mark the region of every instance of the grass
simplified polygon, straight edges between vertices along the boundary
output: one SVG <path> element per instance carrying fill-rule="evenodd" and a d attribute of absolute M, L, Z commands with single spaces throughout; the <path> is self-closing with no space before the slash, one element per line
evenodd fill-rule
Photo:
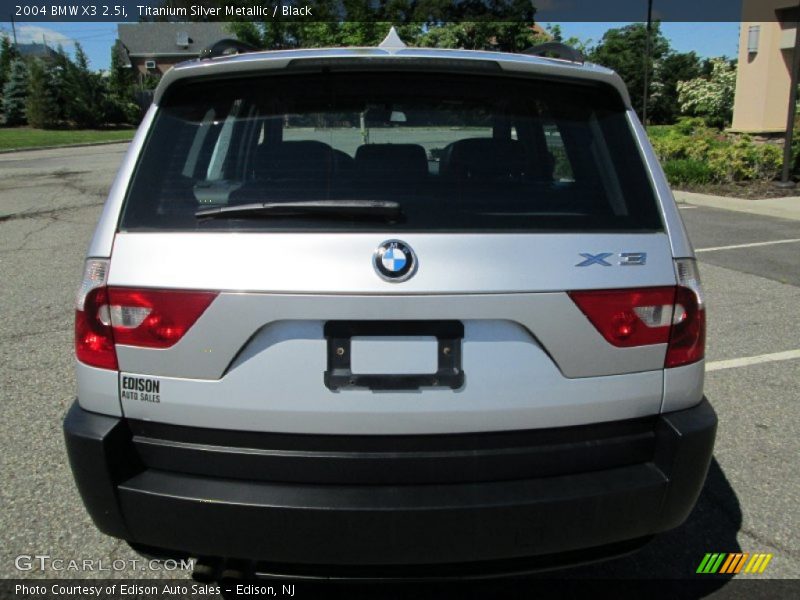
<path fill-rule="evenodd" d="M 0 128 L 0 150 L 11 150 L 23 148 L 54 146 L 115 141 L 129 141 L 135 133 L 135 129 L 95 130 L 45 130 L 20 127 L 18 128 Z"/>

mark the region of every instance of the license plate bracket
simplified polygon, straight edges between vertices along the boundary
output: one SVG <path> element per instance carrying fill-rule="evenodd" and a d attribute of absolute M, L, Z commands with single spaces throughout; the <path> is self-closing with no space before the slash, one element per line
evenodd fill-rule
<path fill-rule="evenodd" d="M 465 378 L 462 368 L 462 342 L 464 335 L 463 323 L 459 321 L 435 321 L 415 320 L 411 321 L 328 321 L 324 327 L 324 334 L 327 341 L 327 369 L 324 374 L 325 385 L 333 391 L 362 388 L 373 390 L 417 390 L 423 387 L 440 387 L 457 389 L 463 386 Z M 429 374 L 360 374 L 351 372 L 351 343 L 352 337 L 385 337 L 423 336 L 435 337 L 437 341 L 437 371 Z"/>

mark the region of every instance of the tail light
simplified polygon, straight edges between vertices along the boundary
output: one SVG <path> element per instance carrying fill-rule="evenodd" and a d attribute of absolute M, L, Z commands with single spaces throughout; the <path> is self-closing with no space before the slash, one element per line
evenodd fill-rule
<path fill-rule="evenodd" d="M 705 341 L 705 310 L 698 272 L 695 261 L 691 259 L 680 259 L 675 261 L 677 286 L 632 289 L 577 291 L 569 293 L 570 297 L 607 341 L 617 347 L 632 347 L 656 344 L 668 344 L 664 367 L 674 367 L 693 363 L 703 358 Z"/>
<path fill-rule="evenodd" d="M 78 291 L 76 302 L 75 335 L 75 349 L 77 359 L 81 362 L 94 367 L 117 370 L 118 366 L 112 329 L 109 323 L 100 318 L 106 312 L 108 301 L 108 290 L 106 286 L 108 270 L 108 261 L 101 259 L 90 259 L 86 261 L 82 283 Z"/>
<path fill-rule="evenodd" d="M 108 313 L 114 334 L 114 339 L 117 344 L 153 348 L 168 348 L 178 342 L 192 326 L 217 296 L 217 292 L 137 289 L 111 287 L 108 291 L 109 302 Z"/>
<path fill-rule="evenodd" d="M 677 259 L 675 263 L 676 275 L 678 283 L 676 290 L 675 309 L 671 334 L 665 362 L 666 367 L 674 367 L 692 363 L 704 358 L 706 328 L 705 305 L 699 273 L 696 263 L 693 259 Z"/>
<path fill-rule="evenodd" d="M 217 292 L 138 289 L 107 287 L 108 260 L 90 259 L 86 263 L 83 280 L 77 296 L 75 337 L 76 355 L 79 361 L 92 366 L 116 370 L 118 366 L 115 344 L 152 348 L 168 348 L 178 342 L 192 326 L 217 296 Z"/>

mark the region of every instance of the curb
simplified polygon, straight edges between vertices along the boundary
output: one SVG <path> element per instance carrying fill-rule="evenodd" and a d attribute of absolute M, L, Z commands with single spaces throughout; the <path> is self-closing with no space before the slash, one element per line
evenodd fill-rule
<path fill-rule="evenodd" d="M 111 145 L 116 144 L 128 144 L 133 140 L 113 140 L 115 141 L 92 142 L 79 143 L 75 144 L 56 145 L 46 146 L 26 147 L 10 149 L 4 149 L 0 150 L 0 154 L 6 154 L 20 152 L 27 152 L 39 150 L 48 150 L 66 148 L 74 148 Z"/>
<path fill-rule="evenodd" d="M 754 200 L 685 192 L 675 191 L 674 195 L 677 203 L 732 211 L 747 214 L 757 215 L 788 220 L 800 221 L 800 197 L 794 196 Z"/>

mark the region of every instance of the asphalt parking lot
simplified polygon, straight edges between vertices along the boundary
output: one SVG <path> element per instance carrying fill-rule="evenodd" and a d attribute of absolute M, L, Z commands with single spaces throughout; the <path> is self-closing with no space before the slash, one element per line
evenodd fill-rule
<path fill-rule="evenodd" d="M 748 214 L 687 204 L 680 209 L 698 253 L 708 302 L 707 395 L 718 412 L 720 422 L 714 458 L 705 489 L 687 524 L 659 538 L 634 556 L 558 573 L 564 577 L 691 578 L 706 552 L 763 552 L 775 555 L 762 577 L 800 578 L 800 543 L 798 539 L 800 476 L 798 471 L 800 404 L 800 221 Z M 123 543 L 99 534 L 86 514 L 72 482 L 61 435 L 61 420 L 76 391 L 72 365 L 72 330 L 74 293 L 86 248 L 107 191 L 124 151 L 123 145 L 0 154 L 0 309 L 3 317 L 0 333 L 0 406 L 4 407 L 0 424 L 2 485 L 0 489 L 0 577 L 92 576 L 88 573 L 16 570 L 15 556 L 43 554 L 61 558 L 132 559 L 137 556 Z M 142 576 L 130 570 L 110 574 L 116 576 Z M 176 573 L 148 572 L 147 577 L 172 576 Z"/>

